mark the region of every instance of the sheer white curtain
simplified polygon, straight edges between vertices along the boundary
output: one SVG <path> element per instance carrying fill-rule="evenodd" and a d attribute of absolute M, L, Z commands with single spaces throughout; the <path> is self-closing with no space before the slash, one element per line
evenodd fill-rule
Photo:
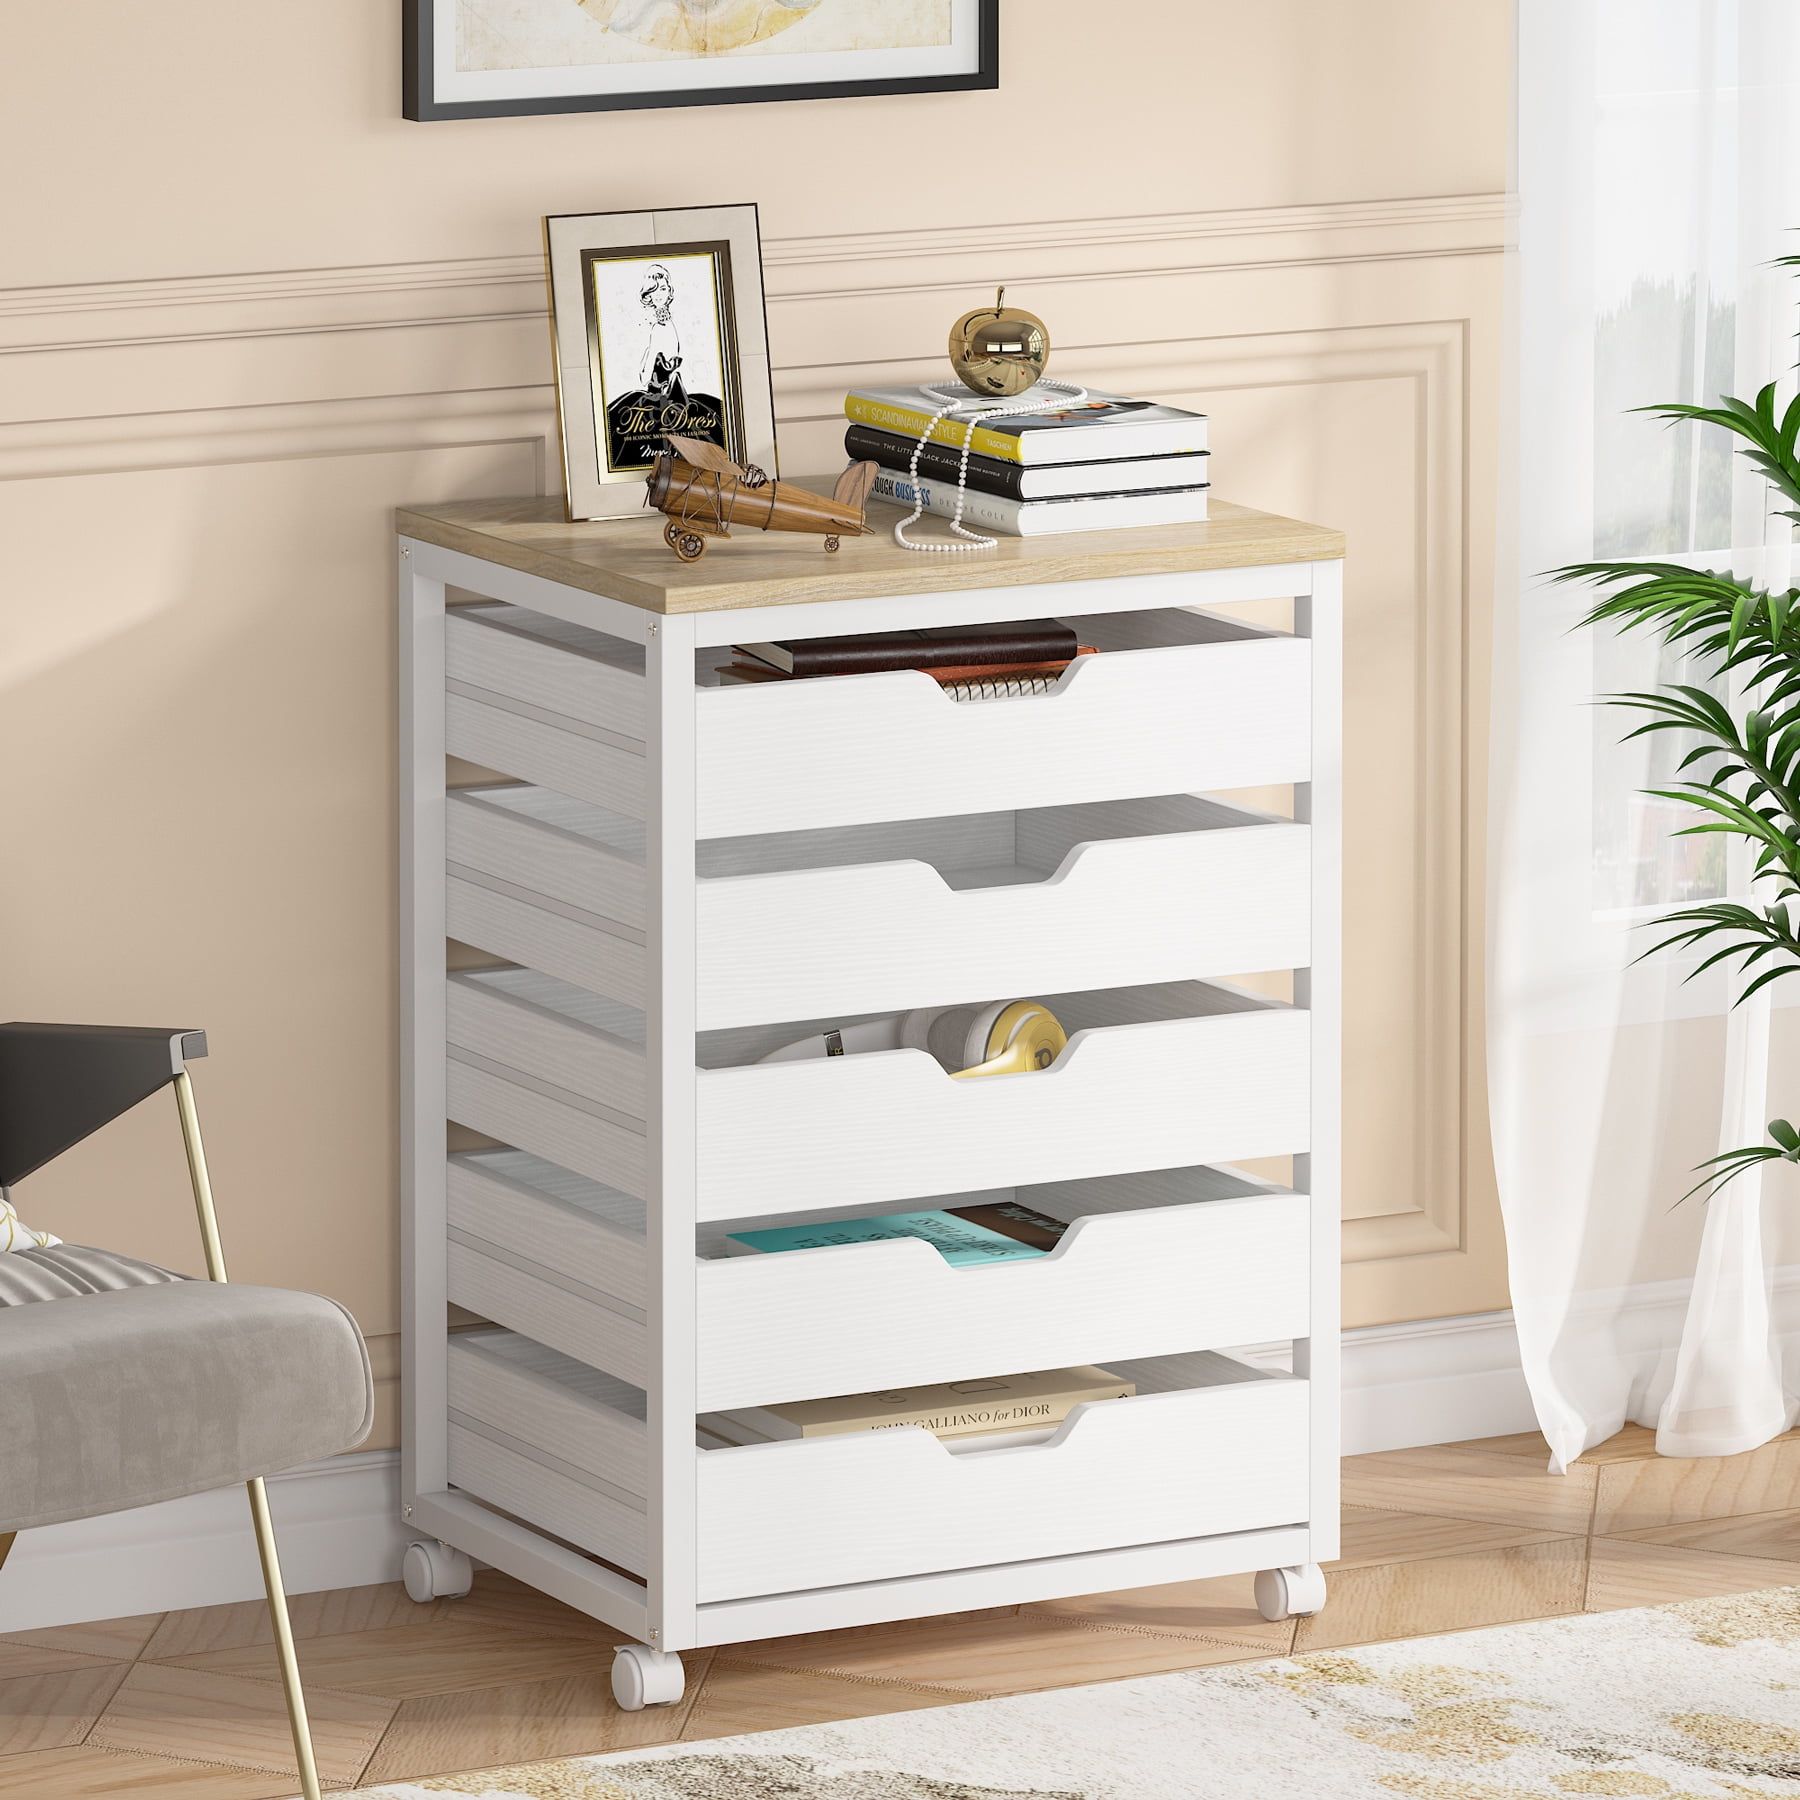
<path fill-rule="evenodd" d="M 1502 569 L 1495 649 L 1488 1012 L 1492 1122 L 1520 1347 L 1539 1417 L 1559 1468 L 1630 1421 L 1654 1426 L 1666 1455 L 1725 1455 L 1765 1441 L 1794 1420 L 1800 1376 L 1800 1189 L 1776 1176 L 1744 1175 L 1710 1202 L 1677 1203 L 1703 1157 L 1760 1139 L 1769 1116 L 1800 1116 L 1800 977 L 1735 1010 L 1723 970 L 1683 982 L 1697 960 L 1659 954 L 1637 964 L 1661 908 L 1748 890 L 1748 867 L 1722 837 L 1674 838 L 1679 809 L 1638 792 L 1671 776 L 1681 749 L 1663 738 L 1618 744 L 1631 721 L 1595 696 L 1696 676 L 1650 638 L 1574 629 L 1589 595 L 1541 579 L 1554 566 L 1605 556 L 1687 560 L 1788 586 L 1789 530 L 1719 433 L 1630 415 L 1632 406 L 1753 394 L 1771 378 L 1791 394 L 1800 283 L 1768 264 L 1800 243 L 1800 7 L 1791 0 L 1519 0 L 1517 344 L 1514 567 Z"/>

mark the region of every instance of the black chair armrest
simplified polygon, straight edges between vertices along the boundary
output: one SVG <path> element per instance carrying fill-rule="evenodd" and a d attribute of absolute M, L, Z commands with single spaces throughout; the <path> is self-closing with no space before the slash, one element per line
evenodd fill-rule
<path fill-rule="evenodd" d="M 183 1074 L 186 1061 L 206 1056 L 206 1035 L 200 1030 L 13 1022 L 0 1025 L 0 1184 L 9 1187 Z"/>

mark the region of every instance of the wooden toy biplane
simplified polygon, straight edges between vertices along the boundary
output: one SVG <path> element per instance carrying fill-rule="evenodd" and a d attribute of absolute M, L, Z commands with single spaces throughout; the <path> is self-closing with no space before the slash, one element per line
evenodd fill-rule
<path fill-rule="evenodd" d="M 732 523 L 760 530 L 822 535 L 827 552 L 837 551 L 841 537 L 867 533 L 864 506 L 878 467 L 872 462 L 855 463 L 840 477 L 830 498 L 770 477 L 755 465 L 739 465 L 715 444 L 671 434 L 668 449 L 657 456 L 648 480 L 646 503 L 667 515 L 663 538 L 682 561 L 694 561 L 704 553 L 707 537 L 729 537 Z"/>

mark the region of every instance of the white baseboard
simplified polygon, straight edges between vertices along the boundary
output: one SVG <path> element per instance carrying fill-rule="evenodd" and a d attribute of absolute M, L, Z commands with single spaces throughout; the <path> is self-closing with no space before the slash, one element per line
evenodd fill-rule
<path fill-rule="evenodd" d="M 1342 1337 L 1342 1450 L 1347 1455 L 1504 1435 L 1533 1428 L 1536 1422 L 1521 1368 L 1512 1313 L 1499 1311 L 1347 1330 Z M 1256 1366 L 1285 1370 L 1291 1361 L 1291 1346 L 1285 1343 L 1233 1349 L 1232 1354 Z"/>
<path fill-rule="evenodd" d="M 263 1590 L 244 1495 L 236 1488 L 22 1534 L 0 1578 L 0 1632 L 259 1598 Z M 1519 1364 L 1511 1314 L 1502 1312 L 1347 1331 L 1343 1351 L 1345 1454 L 1504 1434 L 1530 1428 L 1534 1421 Z M 295 1594 L 396 1580 L 402 1550 L 412 1534 L 400 1519 L 398 1453 L 373 1450 L 274 1476 L 268 1483 L 287 1588 Z"/>
<path fill-rule="evenodd" d="M 232 1489 L 22 1534 L 0 1578 L 0 1632 L 259 1598 L 263 1590 L 243 1491 Z M 1498 1311 L 1350 1330 L 1342 1343 L 1343 1449 L 1354 1454 L 1505 1435 L 1535 1428 L 1536 1421 L 1520 1365 L 1513 1314 Z M 371 1450 L 274 1476 L 268 1483 L 287 1586 L 293 1594 L 396 1580 L 403 1547 L 413 1535 L 400 1518 L 398 1453 Z M 1691 1283 L 1681 1279 L 1592 1296 L 1589 1308 L 1615 1354 L 1622 1350 L 1643 1384 L 1651 1383 L 1679 1340 Z M 1775 1270 L 1771 1281 L 1775 1335 L 1800 1346 L 1800 1264 Z M 1252 1362 L 1275 1366 L 1287 1359 L 1289 1345 L 1236 1352 Z"/>
<path fill-rule="evenodd" d="M 262 1590 L 244 1494 L 235 1488 L 123 1513 L 23 1533 L 0 1579 L 0 1632 L 258 1598 Z M 1511 1314 L 1501 1312 L 1354 1330 L 1345 1334 L 1343 1352 L 1345 1454 L 1506 1434 L 1531 1428 L 1534 1420 L 1520 1368 Z M 396 1580 L 402 1551 L 411 1534 L 400 1519 L 397 1452 L 362 1452 L 272 1478 L 268 1484 L 287 1586 L 292 1594 Z"/>
<path fill-rule="evenodd" d="M 1536 1419 L 1521 1367 L 1512 1313 L 1504 1311 L 1355 1329 L 1344 1334 L 1342 1350 L 1343 1448 L 1345 1455 L 1505 1435 L 1535 1428 Z"/>
<path fill-rule="evenodd" d="M 0 1632 L 260 1598 L 263 1588 L 244 1489 L 233 1487 L 130 1511 L 22 1532 L 0 1576 Z M 403 1548 L 412 1535 L 400 1518 L 399 1458 L 396 1451 L 359 1452 L 271 1477 L 267 1483 L 285 1583 L 292 1594 L 396 1580 Z"/>

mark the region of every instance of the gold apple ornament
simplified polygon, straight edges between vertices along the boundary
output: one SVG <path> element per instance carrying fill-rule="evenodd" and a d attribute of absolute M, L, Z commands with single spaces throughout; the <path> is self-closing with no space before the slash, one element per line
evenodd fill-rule
<path fill-rule="evenodd" d="M 1033 386 L 1044 374 L 1050 351 L 1050 337 L 1042 320 L 1028 311 L 1004 305 L 1005 287 L 1000 286 L 994 305 L 966 312 L 954 323 L 949 336 L 948 353 L 953 369 L 966 386 L 979 395 L 1011 398 Z"/>
<path fill-rule="evenodd" d="M 995 550 L 1000 538 L 973 530 L 962 521 L 968 498 L 968 467 L 977 429 L 998 420 L 1087 403 L 1086 388 L 1045 376 L 1050 350 L 1050 336 L 1042 320 L 1026 310 L 1006 307 L 1003 285 L 993 305 L 966 312 L 952 327 L 948 342 L 949 359 L 959 384 L 924 383 L 918 391 L 922 403 L 933 409 L 918 431 L 907 472 L 912 511 L 893 525 L 893 540 L 904 549 L 935 554 Z M 919 541 L 908 535 L 927 507 L 927 490 L 920 477 L 920 458 L 933 436 L 959 454 L 954 507 L 944 520 L 948 536 Z"/>

